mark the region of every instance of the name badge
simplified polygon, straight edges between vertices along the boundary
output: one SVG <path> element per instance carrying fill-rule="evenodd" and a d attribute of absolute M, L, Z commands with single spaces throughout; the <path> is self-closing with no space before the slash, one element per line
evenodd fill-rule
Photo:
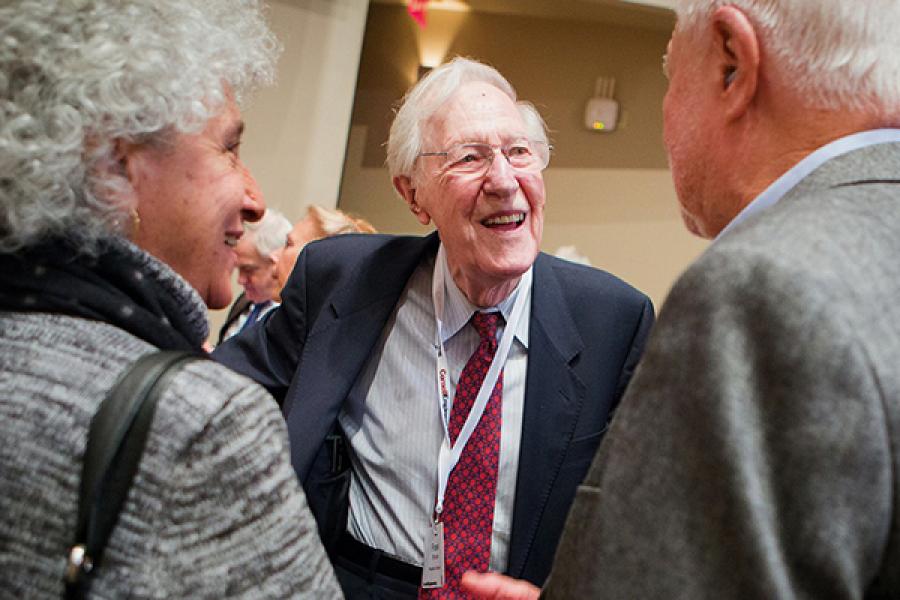
<path fill-rule="evenodd" d="M 436 522 L 429 525 L 425 533 L 424 556 L 424 562 L 422 574 L 422 588 L 427 589 L 440 588 L 444 586 L 445 582 L 444 547 L 444 530 L 442 522 Z"/>

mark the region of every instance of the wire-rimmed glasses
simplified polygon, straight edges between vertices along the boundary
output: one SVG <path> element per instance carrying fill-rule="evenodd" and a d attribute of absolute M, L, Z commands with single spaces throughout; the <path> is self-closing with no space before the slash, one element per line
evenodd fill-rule
<path fill-rule="evenodd" d="M 506 144 L 497 146 L 488 144 L 467 142 L 456 145 L 444 152 L 422 152 L 417 157 L 424 157 L 433 156 L 446 158 L 440 171 L 469 175 L 482 175 L 487 173 L 492 163 L 496 152 L 500 152 L 514 169 L 526 172 L 539 172 L 546 168 L 549 162 L 552 147 L 547 142 L 525 139 L 521 139 Z"/>

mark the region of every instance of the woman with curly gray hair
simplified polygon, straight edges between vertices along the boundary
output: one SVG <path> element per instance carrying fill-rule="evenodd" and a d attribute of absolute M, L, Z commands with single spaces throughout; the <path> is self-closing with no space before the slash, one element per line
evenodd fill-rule
<path fill-rule="evenodd" d="M 244 221 L 257 221 L 265 209 L 255 183 L 238 156 L 243 126 L 237 104 L 245 93 L 271 79 L 278 46 L 255 0 L 9 0 L 0 4 L 0 438 L 0 588 L 7 597 L 60 596 L 67 549 L 73 543 L 82 462 L 90 420 L 113 383 L 137 358 L 160 349 L 199 349 L 207 334 L 206 306 L 223 307 L 231 300 L 229 279 Z M 301 489 L 290 466 L 285 429 L 275 404 L 263 389 L 211 361 L 197 361 L 178 371 L 160 398 L 141 463 L 91 586 L 97 597 L 287 597 L 306 593 L 332 597 L 339 593 Z"/>

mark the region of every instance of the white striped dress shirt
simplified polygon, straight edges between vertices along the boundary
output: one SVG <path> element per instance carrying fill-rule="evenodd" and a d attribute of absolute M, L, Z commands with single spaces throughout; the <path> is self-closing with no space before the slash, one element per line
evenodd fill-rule
<path fill-rule="evenodd" d="M 338 419 L 350 443 L 352 474 L 348 531 L 358 540 L 411 564 L 422 565 L 424 536 L 430 525 L 436 497 L 438 456 L 443 436 L 435 374 L 437 352 L 435 316 L 431 295 L 434 257 L 423 261 L 411 277 L 368 362 L 355 383 Z M 520 445 L 526 375 L 530 298 L 514 338 L 504 370 L 500 458 L 490 562 L 491 570 L 503 571 L 507 566 Z M 444 340 L 450 374 L 450 391 L 453 398 L 460 373 L 480 341 L 474 328 L 466 325 L 477 308 L 469 302 L 448 275 L 445 279 Z M 495 308 L 508 320 L 519 288 Z"/>

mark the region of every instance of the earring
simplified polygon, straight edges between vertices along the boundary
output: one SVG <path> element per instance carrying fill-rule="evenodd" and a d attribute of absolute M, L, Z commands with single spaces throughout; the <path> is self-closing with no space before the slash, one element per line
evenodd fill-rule
<path fill-rule="evenodd" d="M 131 233 L 130 238 L 135 238 L 140 228 L 141 221 L 140 216 L 136 209 L 132 208 L 130 212 L 131 222 Z"/>

